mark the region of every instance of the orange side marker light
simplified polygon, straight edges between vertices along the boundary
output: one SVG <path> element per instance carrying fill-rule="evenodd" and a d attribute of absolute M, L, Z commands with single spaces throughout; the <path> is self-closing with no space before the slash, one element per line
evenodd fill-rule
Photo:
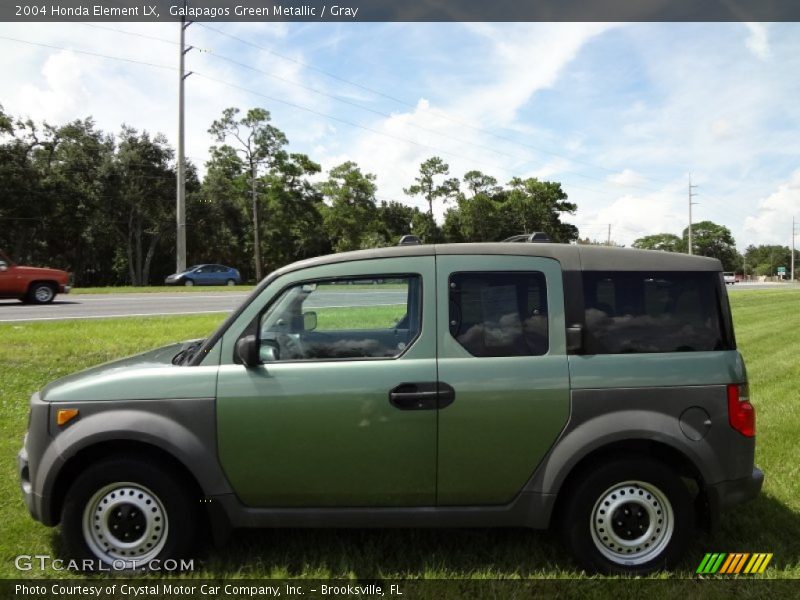
<path fill-rule="evenodd" d="M 57 423 L 59 426 L 63 426 L 73 419 L 78 416 L 80 410 L 76 409 L 59 409 L 57 412 Z"/>

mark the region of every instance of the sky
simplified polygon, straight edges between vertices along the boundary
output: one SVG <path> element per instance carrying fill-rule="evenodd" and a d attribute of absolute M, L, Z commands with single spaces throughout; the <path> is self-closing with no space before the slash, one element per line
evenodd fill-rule
<path fill-rule="evenodd" d="M 689 24 L 525 23 L 193 23 L 187 30 L 187 69 L 193 73 L 186 79 L 186 154 L 202 170 L 213 141 L 207 130 L 225 107 L 265 107 L 290 141 L 289 151 L 306 153 L 327 170 L 349 159 L 377 177 L 378 200 L 397 200 L 423 208 L 423 200 L 404 195 L 424 160 L 437 154 L 447 162 L 454 177 L 477 168 L 504 183 L 515 176 L 559 181 L 579 210 L 564 219 L 577 225 L 581 236 L 605 241 L 610 224 L 613 241 L 628 245 L 641 236 L 664 232 L 679 234 L 688 223 L 688 180 L 697 185 L 693 221 L 710 220 L 730 228 L 740 250 L 751 244 L 791 244 L 792 216 L 800 220 L 800 24 L 722 23 Z M 91 115 L 104 131 L 118 131 L 123 123 L 177 140 L 178 23 L 66 24 L 0 23 L 1 104 L 8 115 L 59 124 Z M 434 210 L 439 220 L 448 206 L 438 204 Z"/>

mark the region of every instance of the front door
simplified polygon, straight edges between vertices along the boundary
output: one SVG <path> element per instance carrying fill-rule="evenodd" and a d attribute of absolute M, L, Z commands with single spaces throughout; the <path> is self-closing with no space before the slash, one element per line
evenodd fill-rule
<path fill-rule="evenodd" d="M 421 256 L 344 263 L 311 268 L 286 274 L 270 286 L 223 338 L 217 402 L 219 455 L 226 473 L 240 499 L 247 505 L 263 507 L 414 506 L 435 504 L 436 403 L 429 393 L 436 390 L 435 328 L 436 318 L 434 257 Z M 252 369 L 234 362 L 235 339 L 252 332 L 258 336 L 263 364 Z"/>
<path fill-rule="evenodd" d="M 439 380 L 455 389 L 455 402 L 439 410 L 438 467 L 438 505 L 483 505 L 508 503 L 522 489 L 567 422 L 569 414 L 569 389 L 568 366 L 565 348 L 565 319 L 561 269 L 557 261 L 545 258 L 514 256 L 472 256 L 438 255 L 437 259 Z"/>

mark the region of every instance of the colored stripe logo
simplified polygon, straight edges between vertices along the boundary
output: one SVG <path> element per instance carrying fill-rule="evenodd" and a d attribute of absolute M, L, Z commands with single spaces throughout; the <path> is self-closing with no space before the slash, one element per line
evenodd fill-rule
<path fill-rule="evenodd" d="M 773 553 L 706 553 L 696 571 L 697 574 L 725 574 L 729 575 L 742 574 L 762 574 L 773 557 Z"/>

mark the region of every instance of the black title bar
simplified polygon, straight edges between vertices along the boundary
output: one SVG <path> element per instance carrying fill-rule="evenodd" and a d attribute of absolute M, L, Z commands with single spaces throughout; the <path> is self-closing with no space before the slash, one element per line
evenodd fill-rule
<path fill-rule="evenodd" d="M 176 21 L 184 17 L 190 20 L 209 22 L 217 21 L 380 22 L 495 22 L 673 22 L 800 21 L 800 1 L 796 0 L 344 0 L 334 3 L 325 0 L 287 1 L 254 0 L 92 0 L 4 0 L 0 4 L 0 21 L 39 22 L 145 22 Z"/>

